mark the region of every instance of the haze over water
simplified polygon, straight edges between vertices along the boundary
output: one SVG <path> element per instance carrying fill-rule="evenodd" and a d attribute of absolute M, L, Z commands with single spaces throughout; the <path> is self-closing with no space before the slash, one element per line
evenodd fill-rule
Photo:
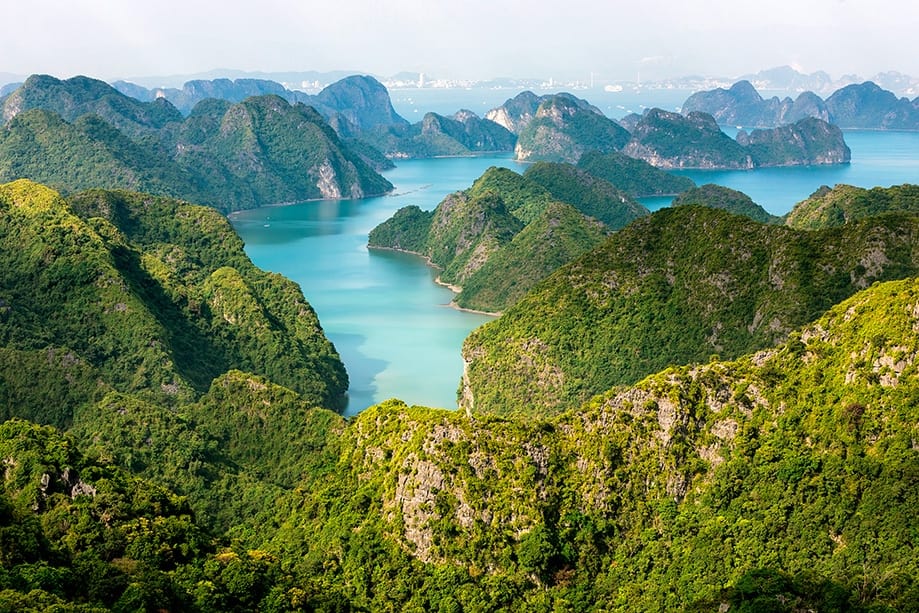
<path fill-rule="evenodd" d="M 522 173 L 527 165 L 512 162 L 509 155 L 400 161 L 397 168 L 384 174 L 396 186 L 392 196 L 353 201 L 317 201 L 245 211 L 233 216 L 232 222 L 246 243 L 246 250 L 256 265 L 296 280 L 319 315 L 322 326 L 341 354 L 349 374 L 351 386 L 346 414 L 352 415 L 373 404 L 395 396 L 411 404 L 456 408 L 456 393 L 462 373 L 461 346 L 469 332 L 492 318 L 447 307 L 454 294 L 433 282 L 438 272 L 413 255 L 366 249 L 368 232 L 402 207 L 413 204 L 430 211 L 449 193 L 467 188 L 490 166 L 505 166 Z M 852 150 L 852 164 L 838 166 L 764 169 L 752 171 L 681 171 L 699 184 L 712 182 L 743 191 L 773 214 L 782 215 L 821 186 L 842 183 L 870 187 L 919 182 L 919 132 L 846 132 L 846 140 Z M 642 200 L 652 210 L 669 205 L 671 197 Z"/>

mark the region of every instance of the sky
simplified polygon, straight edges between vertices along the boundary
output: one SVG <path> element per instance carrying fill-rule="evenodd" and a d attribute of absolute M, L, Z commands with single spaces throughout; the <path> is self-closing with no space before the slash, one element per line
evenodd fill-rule
<path fill-rule="evenodd" d="M 107 80 L 146 76 L 194 74 L 220 68 L 269 72 L 344 70 L 386 77 L 402 71 L 423 72 L 433 78 L 482 79 L 501 77 L 572 79 L 593 74 L 599 81 L 652 80 L 691 75 L 733 77 L 787 64 L 807 73 L 825 69 L 834 79 L 850 73 L 868 78 L 881 71 L 897 71 L 919 77 L 916 40 L 919 29 L 919 2 L 886 0 L 708 0 L 703 2 L 684 0 L 400 0 L 208 0 L 37 0 L 10 2 L 0 10 L 0 72 L 22 75 L 44 73 L 63 78 L 81 74 Z"/>

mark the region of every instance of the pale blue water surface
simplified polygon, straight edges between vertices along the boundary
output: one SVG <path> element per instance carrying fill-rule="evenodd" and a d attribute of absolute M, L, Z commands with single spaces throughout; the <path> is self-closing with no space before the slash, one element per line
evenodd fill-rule
<path fill-rule="evenodd" d="M 232 222 L 246 243 L 246 251 L 258 267 L 283 274 L 299 283 L 345 362 L 351 382 L 348 416 L 387 398 L 397 397 L 411 404 L 454 408 L 462 370 L 461 343 L 471 330 L 492 318 L 448 308 L 453 293 L 433 283 L 437 273 L 419 258 L 404 254 L 366 249 L 368 232 L 403 206 L 414 204 L 430 211 L 445 195 L 469 187 L 489 166 L 500 165 L 522 172 L 526 168 L 505 156 L 402 161 L 385 175 L 396 187 L 394 195 L 357 201 L 317 201 L 251 210 L 234 215 Z M 821 186 L 845 183 L 867 187 L 919 182 L 919 132 L 846 132 L 852 155 L 852 164 L 828 167 L 763 169 L 752 171 L 682 171 L 699 184 L 713 182 L 743 191 L 773 214 L 782 215 Z M 643 199 L 652 210 L 669 205 L 671 198 Z"/>

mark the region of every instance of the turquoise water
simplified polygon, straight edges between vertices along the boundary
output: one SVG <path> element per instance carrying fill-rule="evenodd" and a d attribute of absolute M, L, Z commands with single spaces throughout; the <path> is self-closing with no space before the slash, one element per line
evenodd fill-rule
<path fill-rule="evenodd" d="M 255 264 L 296 281 L 318 314 L 324 330 L 340 352 L 350 377 L 349 403 L 345 414 L 351 415 L 386 398 L 398 397 L 408 403 L 456 409 L 456 394 L 462 371 L 461 344 L 470 331 L 493 318 L 449 308 L 453 292 L 432 282 L 437 272 L 417 257 L 399 253 L 366 249 L 367 235 L 372 228 L 388 218 L 399 208 L 412 204 L 431 210 L 448 194 L 467 187 L 490 166 L 497 165 L 524 170 L 507 155 L 484 158 L 455 158 L 399 162 L 398 168 L 385 174 L 396 187 L 393 195 L 362 200 L 318 201 L 246 211 L 233 216 L 233 224 L 246 243 L 246 251 Z"/>
<path fill-rule="evenodd" d="M 366 249 L 368 232 L 402 206 L 413 204 L 430 211 L 449 193 L 466 188 L 490 166 L 498 164 L 521 172 L 526 168 L 505 156 L 403 161 L 385 175 L 396 187 L 394 195 L 357 201 L 317 201 L 248 211 L 235 215 L 232 222 L 246 243 L 247 253 L 259 267 L 280 273 L 299 283 L 345 362 L 352 383 L 347 414 L 354 414 L 370 405 L 392 397 L 420 405 L 456 408 L 456 392 L 462 372 L 460 349 L 466 335 L 491 318 L 448 308 L 453 293 L 433 283 L 436 273 L 419 258 L 404 254 Z M 743 191 L 766 209 L 779 216 L 823 185 L 843 183 L 869 187 L 919 182 L 919 133 L 848 132 L 846 138 L 852 150 L 852 164 L 831 167 L 766 169 L 751 171 L 683 171 L 699 184 L 713 182 Z M 669 205 L 670 198 L 644 199 L 652 210 Z"/>
<path fill-rule="evenodd" d="M 885 187 L 906 183 L 919 183 L 919 132 L 845 131 L 845 139 L 852 152 L 851 164 L 825 166 L 777 168 L 732 171 L 690 170 L 675 172 L 689 177 L 698 184 L 714 183 L 744 192 L 769 212 L 776 215 L 784 215 L 798 202 L 805 199 L 823 185 L 847 184 L 868 188 L 879 186 Z M 649 209 L 654 210 L 668 205 L 673 198 L 651 198 L 641 200 Z"/>

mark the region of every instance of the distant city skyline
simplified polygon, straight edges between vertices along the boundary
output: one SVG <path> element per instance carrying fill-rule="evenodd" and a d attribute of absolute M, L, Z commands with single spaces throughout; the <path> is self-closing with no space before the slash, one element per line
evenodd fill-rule
<path fill-rule="evenodd" d="M 216 69 L 275 72 L 339 70 L 388 76 L 403 71 L 422 72 L 432 78 L 479 80 L 504 77 L 596 80 L 602 82 L 633 80 L 651 81 L 697 74 L 732 77 L 786 64 L 808 74 L 822 69 L 836 79 L 852 73 L 867 77 L 890 70 L 919 76 L 919 56 L 914 49 L 914 29 L 919 22 L 919 5 L 901 1 L 826 0 L 757 2 L 714 0 L 705 4 L 655 0 L 627 4 L 572 0 L 562 4 L 519 0 L 470 0 L 460 3 L 431 0 L 392 0 L 386 3 L 352 0 L 318 4 L 267 0 L 255 4 L 229 0 L 218 5 L 167 0 L 149 4 L 115 0 L 47 0 L 37 4 L 13 3 L 4 9 L 5 33 L 0 39 L 0 73 L 20 74 L 47 73 L 63 78 L 79 74 L 105 79 L 200 73 Z"/>

